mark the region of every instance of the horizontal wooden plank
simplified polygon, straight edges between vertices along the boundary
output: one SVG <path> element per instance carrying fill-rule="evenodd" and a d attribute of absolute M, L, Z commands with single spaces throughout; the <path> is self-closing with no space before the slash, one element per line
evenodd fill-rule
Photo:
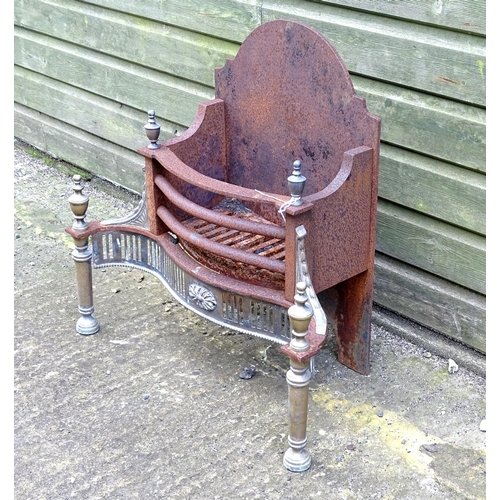
<path fill-rule="evenodd" d="M 483 174 L 467 170 L 395 147 L 382 144 L 380 159 L 379 192 L 380 197 L 465 229 L 484 235 L 486 234 L 486 178 Z"/>
<path fill-rule="evenodd" d="M 485 258 L 486 246 L 484 237 L 463 230 L 385 201 L 379 199 L 377 217 L 377 234 L 376 247 L 379 252 L 431 273 L 476 292 L 485 294 Z"/>
<path fill-rule="evenodd" d="M 484 296 L 453 284 L 420 270 L 404 264 L 381 254 L 377 254 L 375 261 L 375 271 L 374 302 L 392 311 L 402 315 L 420 324 L 437 331 L 456 341 L 460 342 L 482 352 L 486 352 L 486 301 Z"/>
<path fill-rule="evenodd" d="M 213 89 L 143 67 L 77 46 L 20 28 L 16 28 L 14 48 L 15 62 L 19 66 L 99 95 L 141 111 L 155 108 L 159 116 L 165 117 L 168 121 L 189 127 L 195 115 L 200 102 L 213 98 Z"/>
<path fill-rule="evenodd" d="M 16 25 L 79 45 L 192 81 L 210 86 L 214 85 L 214 68 L 223 66 L 227 58 L 234 57 L 240 45 L 149 20 L 70 0 L 53 0 L 49 3 L 38 0 L 24 0 L 23 5 L 15 9 L 15 21 Z"/>
<path fill-rule="evenodd" d="M 196 0 L 148 0 L 147 2 L 134 0 L 81 0 L 85 3 L 91 4 L 161 22 L 230 41 L 241 42 L 257 27 L 261 24 L 261 6 L 262 0 L 206 0 L 202 1 Z"/>
<path fill-rule="evenodd" d="M 338 7 L 299 0 L 264 0 L 262 18 L 263 22 L 284 18 L 298 20 L 318 30 L 330 40 L 352 73 L 481 106 L 485 106 L 486 64 L 485 42 L 484 38 L 379 16 Z"/>
<path fill-rule="evenodd" d="M 21 67 L 14 67 L 14 101 L 62 122 L 61 126 L 65 123 L 125 148 L 135 151 L 149 142 L 143 129 L 148 120 L 147 111 L 139 111 L 121 104 L 31 71 Z M 181 133 L 185 128 L 169 122 L 158 114 L 156 119 L 161 126 L 160 142 L 165 140 Z"/>
<path fill-rule="evenodd" d="M 111 182 L 128 188 L 136 193 L 142 193 L 144 182 L 144 158 L 136 153 L 71 126 L 18 104 L 14 104 L 14 135 L 26 141 L 28 139 L 30 144 L 54 156 L 81 168 Z"/>
<path fill-rule="evenodd" d="M 444 359 L 453 359 L 460 367 L 478 375 L 482 377 L 486 377 L 486 356 L 485 354 L 443 335 L 438 332 L 425 327 L 385 308 L 374 304 L 372 311 L 372 324 L 382 328 L 384 330 L 404 339 L 421 348 Z"/>
<path fill-rule="evenodd" d="M 317 2 L 347 7 L 414 21 L 466 32 L 486 35 L 486 0 L 449 0 L 445 1 L 427 0 L 385 0 L 312 0 Z"/>
<path fill-rule="evenodd" d="M 486 171 L 486 110 L 461 103 L 384 83 L 353 76 L 352 80 L 358 94 L 366 99 L 368 110 L 382 119 L 382 141 L 440 159 L 482 172 Z"/>

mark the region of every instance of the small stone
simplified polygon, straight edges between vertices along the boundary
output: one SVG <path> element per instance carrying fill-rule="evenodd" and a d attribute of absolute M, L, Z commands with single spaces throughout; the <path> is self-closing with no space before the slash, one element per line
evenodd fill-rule
<path fill-rule="evenodd" d="M 432 443 L 430 444 L 424 444 L 422 445 L 423 449 L 430 453 L 435 453 L 438 451 L 438 447 L 436 443 Z"/>
<path fill-rule="evenodd" d="M 350 451 L 354 451 L 356 448 L 357 447 L 353 444 L 351 443 L 346 446 L 346 449 Z"/>
<path fill-rule="evenodd" d="M 378 418 L 379 417 L 383 417 L 384 414 L 383 411 L 379 410 L 377 413 Z"/>
<path fill-rule="evenodd" d="M 244 379 L 251 379 L 256 373 L 256 372 L 255 368 L 251 367 L 245 367 L 243 371 L 239 374 L 239 378 Z"/>
<path fill-rule="evenodd" d="M 148 400 L 150 397 L 150 395 L 148 394 L 144 394 L 142 397 L 143 400 Z"/>
<path fill-rule="evenodd" d="M 20 234 L 16 233 L 15 235 L 15 239 L 19 239 L 21 237 Z"/>
<path fill-rule="evenodd" d="M 480 431 L 485 432 L 486 432 L 486 419 L 483 419 L 480 424 Z"/>
<path fill-rule="evenodd" d="M 113 288 L 112 291 L 114 293 L 119 293 L 120 291 L 120 289 L 118 288 Z"/>
<path fill-rule="evenodd" d="M 448 361 L 448 372 L 451 374 L 456 373 L 458 370 L 458 366 L 454 360 L 450 359 Z"/>
<path fill-rule="evenodd" d="M 429 358 L 433 355 L 429 352 L 427 351 L 422 355 L 426 358 Z"/>

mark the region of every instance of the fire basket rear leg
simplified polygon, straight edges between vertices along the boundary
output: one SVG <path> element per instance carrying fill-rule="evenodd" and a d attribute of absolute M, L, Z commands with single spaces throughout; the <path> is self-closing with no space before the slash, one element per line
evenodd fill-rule
<path fill-rule="evenodd" d="M 366 375 L 370 373 L 370 355 L 371 321 L 373 286 L 373 270 L 370 269 L 343 282 L 336 286 L 338 292 L 337 305 L 335 313 L 337 329 L 338 358 L 341 363 L 361 374 Z"/>

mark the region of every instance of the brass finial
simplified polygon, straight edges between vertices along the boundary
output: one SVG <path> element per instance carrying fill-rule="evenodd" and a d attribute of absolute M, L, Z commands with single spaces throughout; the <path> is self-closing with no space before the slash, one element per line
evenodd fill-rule
<path fill-rule="evenodd" d="M 289 308 L 288 313 L 291 322 L 292 332 L 292 339 L 290 343 L 290 346 L 292 350 L 299 352 L 305 351 L 309 349 L 309 343 L 306 337 L 311 319 L 313 316 L 313 311 L 308 301 L 306 293 L 306 285 L 303 281 L 296 284 L 296 293 L 294 297 L 294 305 Z"/>
<path fill-rule="evenodd" d="M 301 198 L 305 185 L 306 177 L 302 175 L 301 170 L 301 160 L 296 160 L 293 164 L 293 170 L 292 174 L 288 178 L 288 184 L 290 193 L 292 198 L 291 205 L 300 205 L 304 202 Z"/>
<path fill-rule="evenodd" d="M 84 221 L 89 201 L 89 197 L 83 193 L 82 177 L 79 175 L 74 175 L 72 179 L 73 183 L 72 188 L 74 192 L 68 199 L 72 211 L 74 216 L 73 229 L 80 230 L 86 229 L 89 226 L 85 220 Z"/>
<path fill-rule="evenodd" d="M 148 146 L 149 149 L 157 149 L 160 147 L 157 143 L 160 133 L 161 126 L 156 122 L 155 115 L 155 111 L 151 109 L 148 113 L 148 123 L 144 127 L 146 131 L 146 134 L 151 143 Z"/>

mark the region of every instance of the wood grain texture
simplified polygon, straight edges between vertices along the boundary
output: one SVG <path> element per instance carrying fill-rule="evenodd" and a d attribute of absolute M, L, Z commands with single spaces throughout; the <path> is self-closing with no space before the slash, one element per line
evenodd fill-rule
<path fill-rule="evenodd" d="M 210 86 L 214 85 L 213 68 L 223 66 L 227 57 L 234 57 L 238 49 L 239 45 L 151 20 L 71 0 L 53 0 L 49 3 L 38 0 L 23 0 L 24 9 L 15 9 L 15 19 L 16 25 L 76 44 L 83 47 L 179 77 L 191 81 Z"/>
<path fill-rule="evenodd" d="M 73 164 L 91 173 L 99 172 L 99 176 L 121 186 L 127 186 L 136 193 L 142 193 L 144 183 L 143 158 L 139 154 L 111 143 L 72 126 L 62 123 L 58 120 L 15 103 L 14 133 L 16 137 L 30 139 L 29 143 L 63 160 Z"/>
<path fill-rule="evenodd" d="M 485 44 L 484 38 L 422 25 L 337 7 L 298 0 L 274 1 L 264 0 L 262 16 L 263 22 L 283 18 L 293 19 L 306 23 L 324 34 L 332 43 L 352 73 L 481 106 L 485 106 L 486 65 Z"/>
<path fill-rule="evenodd" d="M 403 207 L 397 206 L 383 200 L 379 200 L 377 218 L 377 251 L 429 272 L 452 282 L 479 293 L 485 294 L 485 253 L 486 249 L 485 238 L 454 227 L 442 222 L 421 215 Z"/>
<path fill-rule="evenodd" d="M 262 23 L 261 8 L 262 0 L 162 0 L 149 0 L 145 1 L 129 0 L 83 0 L 83 3 L 96 5 L 120 12 L 130 13 L 136 16 L 161 22 L 199 33 L 203 33 L 217 38 L 241 43 L 250 33 Z"/>
<path fill-rule="evenodd" d="M 451 29 L 465 32 L 486 35 L 486 0 L 375 0 L 312 0 L 321 3 L 346 7 L 381 14 L 388 16 Z"/>
<path fill-rule="evenodd" d="M 424 93 L 354 76 L 352 80 L 358 94 L 366 99 L 369 110 L 382 119 L 382 141 L 407 149 L 481 172 L 486 171 L 486 110 Z"/>
<path fill-rule="evenodd" d="M 129 149 L 134 152 L 148 143 L 144 130 L 144 126 L 148 120 L 147 111 L 139 111 L 95 94 L 91 94 L 80 89 L 31 71 L 21 67 L 14 67 L 14 77 L 15 99 L 17 103 L 40 112 L 55 119 L 125 148 Z M 157 114 L 157 118 L 162 127 L 160 138 L 161 142 L 180 133 L 186 129 L 170 122 Z"/>
<path fill-rule="evenodd" d="M 377 254 L 375 261 L 375 275 L 374 302 L 392 311 L 407 317 L 420 324 L 440 332 L 446 336 L 484 353 L 486 352 L 486 301 L 485 297 L 418 269 L 390 258 L 382 254 Z"/>
<path fill-rule="evenodd" d="M 486 235 L 486 178 L 483 174 L 455 167 L 444 162 L 388 145 L 382 144 L 381 149 L 379 183 L 379 197 L 414 210 L 440 220 L 481 235 Z"/>
<path fill-rule="evenodd" d="M 211 88 L 147 68 L 103 54 L 90 51 L 83 47 L 18 28 L 15 32 L 15 56 L 16 64 L 54 79 L 62 81 L 86 91 L 98 94 L 106 98 L 139 110 L 155 109 L 160 116 L 168 117 L 169 121 L 186 126 L 190 124 L 195 115 L 200 102 L 213 98 L 213 92 Z"/>

